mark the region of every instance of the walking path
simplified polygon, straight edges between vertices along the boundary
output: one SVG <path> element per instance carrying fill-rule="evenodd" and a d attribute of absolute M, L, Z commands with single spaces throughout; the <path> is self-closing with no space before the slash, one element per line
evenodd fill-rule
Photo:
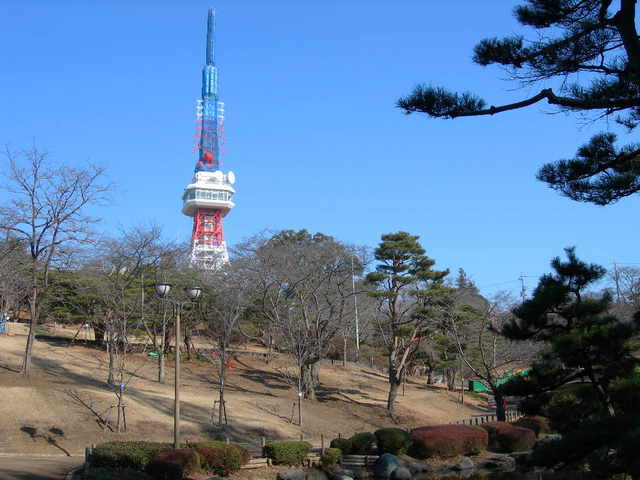
<path fill-rule="evenodd" d="M 84 457 L 80 456 L 67 457 L 67 456 L 30 457 L 24 456 L 0 456 L 0 480 L 64 480 L 68 472 L 84 463 Z"/>

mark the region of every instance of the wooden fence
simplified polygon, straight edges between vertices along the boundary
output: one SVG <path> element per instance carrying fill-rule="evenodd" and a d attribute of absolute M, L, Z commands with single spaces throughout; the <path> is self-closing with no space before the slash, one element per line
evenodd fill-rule
<path fill-rule="evenodd" d="M 485 415 L 475 415 L 471 417 L 455 421 L 449 423 L 453 424 L 472 425 L 480 425 L 484 423 L 490 422 L 497 421 L 497 414 L 487 414 Z M 508 409 L 505 413 L 505 420 L 508 422 L 512 422 L 516 421 L 524 415 L 516 409 Z"/>

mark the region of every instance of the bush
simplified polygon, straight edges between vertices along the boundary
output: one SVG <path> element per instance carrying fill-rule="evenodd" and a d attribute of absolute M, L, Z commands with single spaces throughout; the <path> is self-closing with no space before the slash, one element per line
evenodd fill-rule
<path fill-rule="evenodd" d="M 374 434 L 367 432 L 359 433 L 354 435 L 349 439 L 351 446 L 349 454 L 361 455 L 365 455 L 372 454 L 376 453 L 376 438 Z"/>
<path fill-rule="evenodd" d="M 150 460 L 161 452 L 172 448 L 171 444 L 165 443 L 139 442 L 109 442 L 98 445 L 94 448 L 91 456 L 90 461 L 92 467 L 106 467 L 116 469 L 130 469 L 139 471 L 143 471 Z"/>
<path fill-rule="evenodd" d="M 530 450 L 535 444 L 535 434 L 533 430 L 526 428 L 515 426 L 505 422 L 489 422 L 481 425 L 481 428 L 487 431 L 489 438 L 489 447 L 499 452 L 507 453 Z"/>
<path fill-rule="evenodd" d="M 116 469 L 100 467 L 98 468 L 91 468 L 84 472 L 81 478 L 84 480 L 152 480 L 152 477 L 143 472 L 129 469 Z"/>
<path fill-rule="evenodd" d="M 352 448 L 351 441 L 345 438 L 336 438 L 330 442 L 330 448 L 335 449 L 339 449 L 344 456 L 350 454 Z"/>
<path fill-rule="evenodd" d="M 325 450 L 320 459 L 323 466 L 330 466 L 335 465 L 341 462 L 342 458 L 342 451 L 337 448 L 329 448 Z"/>
<path fill-rule="evenodd" d="M 267 443 L 264 448 L 264 452 L 265 456 L 271 459 L 274 464 L 297 465 L 302 464 L 306 456 L 311 449 L 311 445 L 309 443 L 302 441 L 276 441 Z"/>
<path fill-rule="evenodd" d="M 205 442 L 200 442 L 189 444 L 189 447 L 193 448 L 204 447 L 214 447 L 221 448 L 225 449 L 230 448 L 238 452 L 240 460 L 240 464 L 244 465 L 248 463 L 251 457 L 251 456 L 247 449 L 238 444 L 233 443 L 229 444 L 221 441 L 203 441 Z"/>
<path fill-rule="evenodd" d="M 229 445 L 224 445 L 220 447 L 212 446 L 199 446 L 195 448 L 201 459 L 201 465 L 203 469 L 216 475 L 224 477 L 240 469 L 241 465 L 241 456 L 238 450 Z"/>
<path fill-rule="evenodd" d="M 379 454 L 390 453 L 396 455 L 406 454 L 411 443 L 410 435 L 407 431 L 397 428 L 383 428 L 374 432 L 377 444 L 377 450 Z"/>
<path fill-rule="evenodd" d="M 488 442 L 488 435 L 485 430 L 465 425 L 457 425 L 440 425 L 420 427 L 411 431 L 410 436 L 412 443 L 410 450 L 410 455 L 416 458 L 447 457 L 462 455 L 476 454 L 487 448 Z"/>
<path fill-rule="evenodd" d="M 162 452 L 153 458 L 145 467 L 145 471 L 156 480 L 182 480 L 184 476 L 200 470 L 200 456 L 196 450 L 188 448 L 182 449 L 169 450 Z"/>
<path fill-rule="evenodd" d="M 524 416 L 512 424 L 519 427 L 528 428 L 534 431 L 535 435 L 546 434 L 551 433 L 551 428 L 549 419 L 541 416 Z"/>

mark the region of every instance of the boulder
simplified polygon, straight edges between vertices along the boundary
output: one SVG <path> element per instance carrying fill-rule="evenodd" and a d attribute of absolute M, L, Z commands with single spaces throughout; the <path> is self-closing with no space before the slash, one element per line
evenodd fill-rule
<path fill-rule="evenodd" d="M 303 480 L 329 480 L 328 476 L 323 470 L 315 468 L 312 468 L 305 471 L 305 479 Z"/>
<path fill-rule="evenodd" d="M 415 458 L 446 457 L 475 454 L 479 453 L 487 448 L 488 444 L 488 435 L 486 431 L 480 428 L 466 425 L 451 424 L 447 425 L 440 425 L 420 427 L 411 431 L 412 446 L 410 454 Z"/>
<path fill-rule="evenodd" d="M 390 476 L 390 480 L 410 480 L 412 479 L 412 475 L 411 471 L 407 468 L 402 466 L 399 466 L 393 470 Z"/>
<path fill-rule="evenodd" d="M 283 471 L 277 472 L 277 477 L 276 475 L 277 480 L 306 480 L 306 472 L 302 469 L 296 469 L 298 470 L 287 471 Z"/>
<path fill-rule="evenodd" d="M 541 434 L 547 434 L 551 432 L 551 428 L 550 421 L 548 418 L 540 416 L 524 416 L 519 419 L 512 424 L 519 427 L 527 428 L 532 429 L 537 437 Z"/>
<path fill-rule="evenodd" d="M 507 455 L 497 455 L 485 459 L 477 465 L 479 468 L 483 468 L 488 470 L 492 470 L 504 472 L 509 472 L 514 471 L 516 467 L 516 463 L 515 459 L 511 456 Z"/>
<path fill-rule="evenodd" d="M 394 455 L 389 453 L 385 453 L 378 458 L 375 463 L 373 468 L 373 472 L 375 477 L 381 479 L 389 479 L 392 473 L 396 468 L 400 467 L 400 462 L 398 458 Z"/>
<path fill-rule="evenodd" d="M 459 462 L 452 467 L 452 469 L 457 470 L 466 470 L 475 468 L 475 464 L 471 459 L 467 457 L 463 457 Z"/>

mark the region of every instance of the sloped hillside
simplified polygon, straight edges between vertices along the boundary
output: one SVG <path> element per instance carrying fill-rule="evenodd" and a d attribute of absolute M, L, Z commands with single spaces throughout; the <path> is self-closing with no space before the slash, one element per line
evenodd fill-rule
<path fill-rule="evenodd" d="M 111 439 L 142 439 L 168 442 L 172 439 L 173 389 L 172 363 L 168 361 L 167 384 L 161 385 L 156 380 L 156 361 L 144 355 L 132 355 L 129 362 L 131 380 L 127 387 L 126 406 L 127 432 L 120 434 L 104 429 L 99 419 L 115 420 L 115 394 L 106 383 L 107 359 L 105 352 L 80 344 L 69 345 L 67 340 L 44 338 L 36 340 L 33 377 L 25 380 L 18 372 L 26 336 L 14 325 L 15 337 L 0 336 L 0 452 L 59 453 L 63 451 L 82 452 L 85 446 Z M 302 433 L 306 439 L 333 438 L 339 433 L 346 435 L 359 431 L 370 431 L 393 423 L 384 410 L 387 387 L 384 374 L 373 369 L 326 364 L 321 367 L 321 386 L 318 402 L 302 401 L 303 427 L 291 422 L 295 393 L 284 373 L 287 358 L 279 358 L 267 365 L 258 355 L 239 354 L 227 380 L 226 402 L 229 423 L 224 432 L 211 422 L 212 409 L 217 398 L 217 378 L 213 365 L 205 362 L 184 362 L 183 368 L 182 413 L 184 438 L 196 440 L 223 434 L 238 440 L 258 442 L 261 436 L 269 438 L 297 438 Z M 398 400 L 398 414 L 402 426 L 409 427 L 447 422 L 479 413 L 485 406 L 471 398 L 461 406 L 457 401 L 457 395 L 436 387 L 426 387 L 420 379 L 411 379 Z"/>

